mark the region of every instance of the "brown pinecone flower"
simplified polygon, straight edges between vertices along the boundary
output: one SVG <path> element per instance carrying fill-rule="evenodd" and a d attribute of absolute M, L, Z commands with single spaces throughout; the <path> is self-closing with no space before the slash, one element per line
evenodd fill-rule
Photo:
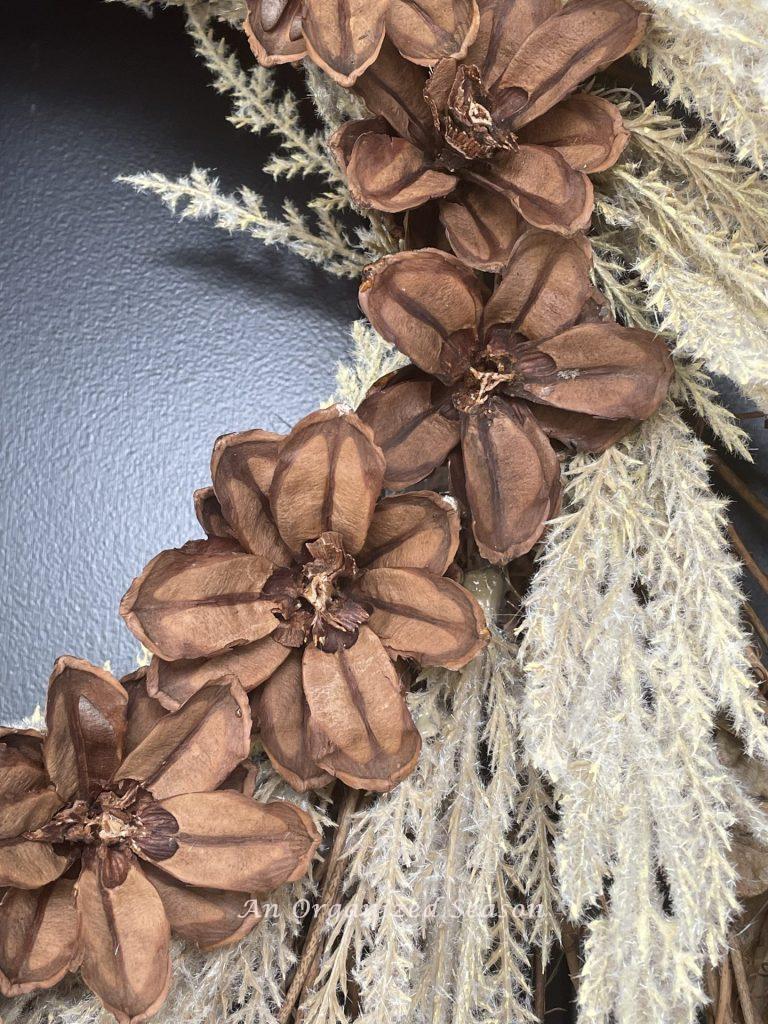
<path fill-rule="evenodd" d="M 570 95 L 580 83 L 639 44 L 649 19 L 634 0 L 573 0 L 562 8 L 557 0 L 480 0 L 481 30 L 464 59 L 441 59 L 431 74 L 403 60 L 389 45 L 354 87 L 375 117 L 344 123 L 330 141 L 352 191 L 359 204 L 392 213 L 412 210 L 437 199 L 439 218 L 456 255 L 475 268 L 500 270 L 518 234 L 518 214 L 528 224 L 567 235 L 587 228 L 593 209 L 593 190 L 588 175 L 611 167 L 629 139 L 618 109 L 606 100 L 583 92 Z"/>
<path fill-rule="evenodd" d="M 176 707 L 214 676 L 232 673 L 252 695 L 253 715 L 264 746 L 276 769 L 298 790 L 325 785 L 332 775 L 355 787 L 386 791 L 412 771 L 420 752 L 420 738 L 409 713 L 394 659 L 414 659 L 418 664 L 460 668 L 478 654 L 489 637 L 483 614 L 473 596 L 445 575 L 458 547 L 459 523 L 455 507 L 430 491 L 381 498 L 385 459 L 370 430 L 356 416 L 335 407 L 308 415 L 286 437 L 257 430 L 219 438 L 212 457 L 213 488 L 197 494 L 198 516 L 210 538 L 159 554 L 133 583 L 120 608 L 129 628 L 155 655 L 148 671 L 148 689 L 167 706 Z"/>
<path fill-rule="evenodd" d="M 232 788 L 217 789 L 249 754 L 250 716 L 246 694 L 234 679 L 220 679 L 199 690 L 179 711 L 169 714 L 147 696 L 142 679 L 129 677 L 123 685 L 104 670 L 68 656 L 57 660 L 49 685 L 46 713 L 47 734 L 13 729 L 0 730 L 0 887 L 5 887 L 0 914 L 0 991 L 8 997 L 53 986 L 68 972 L 79 969 L 83 980 L 121 1024 L 147 1020 L 165 1000 L 171 979 L 170 931 L 209 950 L 246 935 L 260 917 L 249 894 L 266 892 L 305 873 L 320 839 L 308 815 L 288 802 L 259 803 Z"/>
<path fill-rule="evenodd" d="M 377 383 L 357 412 L 371 427 L 388 460 L 384 486 L 400 490 L 420 481 L 451 456 L 456 480 L 462 480 L 480 554 L 493 563 L 505 562 L 528 552 L 541 535 L 546 521 L 558 513 L 560 498 L 560 466 L 548 436 L 581 451 L 601 451 L 655 411 L 666 394 L 673 366 L 662 337 L 613 323 L 603 298 L 590 284 L 590 245 L 583 236 L 567 238 L 531 229 L 518 240 L 506 270 L 490 296 L 478 276 L 453 256 L 432 248 L 388 256 L 366 269 L 360 291 L 361 306 L 376 330 L 416 364 Z"/>
<path fill-rule="evenodd" d="M 431 65 L 445 57 L 463 57 L 478 31 L 479 15 L 476 0 L 420 0 L 417 5 L 408 0 L 247 0 L 248 13 L 244 27 L 254 54 L 263 65 L 268 66 L 297 60 L 308 56 L 343 86 L 350 86 L 376 58 L 386 36 L 406 60 L 422 65 Z"/>

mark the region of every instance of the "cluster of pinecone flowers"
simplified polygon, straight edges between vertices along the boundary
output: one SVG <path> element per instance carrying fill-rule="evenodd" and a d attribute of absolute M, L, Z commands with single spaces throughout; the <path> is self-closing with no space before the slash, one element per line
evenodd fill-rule
<path fill-rule="evenodd" d="M 246 31 L 259 61 L 267 65 L 308 57 L 363 100 L 371 116 L 345 123 L 330 141 L 356 202 L 397 219 L 406 249 L 367 268 L 360 289 L 361 306 L 375 329 L 410 359 L 412 365 L 377 382 L 357 412 L 334 407 L 310 414 L 284 436 L 256 429 L 218 439 L 211 462 L 212 486 L 195 493 L 195 508 L 207 537 L 158 554 L 132 584 L 120 607 L 128 627 L 153 655 L 148 669 L 122 680 L 74 658 L 59 659 L 49 685 L 45 731 L 0 730 L 0 991 L 9 996 L 52 986 L 75 969 L 120 1022 L 143 1022 L 159 1008 L 168 992 L 170 933 L 209 949 L 241 938 L 258 920 L 254 898 L 305 874 L 321 839 L 307 813 L 287 801 L 254 801 L 248 761 L 254 734 L 276 769 L 298 793 L 339 781 L 362 790 L 388 791 L 413 770 L 422 745 L 404 697 L 412 665 L 459 669 L 481 653 L 490 635 L 480 605 L 461 583 L 463 571 L 482 560 L 504 564 L 531 551 L 560 505 L 560 457 L 569 450 L 600 452 L 658 409 L 669 384 L 672 362 L 661 338 L 617 324 L 590 278 L 591 174 L 613 166 L 629 138 L 616 107 L 576 86 L 639 44 L 648 16 L 631 0 L 364 0 L 248 0 Z M 413 486 L 447 481 L 448 495 Z"/>

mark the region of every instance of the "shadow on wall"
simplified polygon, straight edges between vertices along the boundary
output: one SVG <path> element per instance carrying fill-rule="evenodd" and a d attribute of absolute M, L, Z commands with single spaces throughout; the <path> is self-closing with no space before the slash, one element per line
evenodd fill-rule
<path fill-rule="evenodd" d="M 118 599 L 151 555 L 201 533 L 192 512 L 191 490 L 208 482 L 208 461 L 215 436 L 254 426 L 283 430 L 332 392 L 335 364 L 346 352 L 349 324 L 357 315 L 355 285 L 331 279 L 299 258 L 242 236 L 229 236 L 204 223 L 178 223 L 160 203 L 114 183 L 115 175 L 150 170 L 183 175 L 195 164 L 220 172 L 224 189 L 248 183 L 278 209 L 284 191 L 259 172 L 269 143 L 228 124 L 229 101 L 215 93 L 174 9 L 148 20 L 132 10 L 98 0 L 29 0 L 6 26 L 2 40 L 2 227 L 7 243 L 0 254 L 0 272 L 5 285 L 0 303 L 3 498 L 0 504 L 2 547 L 0 721 L 26 714 L 41 700 L 54 657 L 65 652 L 111 663 L 118 673 L 132 669 L 138 647 L 117 616 Z M 303 186 L 297 182 L 292 195 L 300 202 Z"/>

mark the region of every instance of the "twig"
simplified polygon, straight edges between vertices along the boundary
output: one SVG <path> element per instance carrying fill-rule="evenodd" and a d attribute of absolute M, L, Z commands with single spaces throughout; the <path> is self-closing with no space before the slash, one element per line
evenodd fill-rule
<path fill-rule="evenodd" d="M 715 1015 L 719 1001 L 719 984 L 716 970 L 710 965 L 706 965 L 705 974 L 707 993 L 710 1001 L 706 1007 L 706 1017 L 709 1024 L 715 1024 Z"/>
<path fill-rule="evenodd" d="M 760 680 L 763 686 L 768 684 L 768 668 L 761 659 L 758 652 L 754 647 L 750 646 L 747 650 L 746 654 L 755 674 Z"/>
<path fill-rule="evenodd" d="M 730 966 L 730 960 L 727 956 L 721 967 L 721 977 L 716 1019 L 714 1024 L 731 1024 L 732 1019 L 730 1011 L 730 1006 L 732 986 L 732 976 Z"/>
<path fill-rule="evenodd" d="M 534 1012 L 537 1018 L 540 1022 L 544 1022 L 546 1005 L 545 974 L 545 968 L 542 956 L 541 951 L 537 950 L 535 954 L 534 963 Z"/>
<path fill-rule="evenodd" d="M 747 977 L 741 952 L 735 943 L 731 949 L 730 956 L 739 999 L 745 1024 L 758 1024 L 758 1019 L 752 1001 Z"/>
<path fill-rule="evenodd" d="M 295 1024 L 307 1024 L 307 1015 L 302 1005 L 304 1001 L 304 997 L 307 990 L 311 988 L 316 978 L 320 967 L 321 953 L 319 948 L 312 962 L 312 963 L 301 992 L 297 1001 L 297 1007 L 295 1017 Z"/>
<path fill-rule="evenodd" d="M 277 1018 L 278 1024 L 287 1024 L 307 985 L 316 962 L 319 966 L 320 949 L 323 939 L 323 928 L 329 912 L 336 900 L 342 883 L 345 865 L 344 849 L 351 825 L 352 818 L 361 796 L 361 791 L 347 788 L 339 813 L 338 824 L 331 850 L 326 861 L 325 877 L 319 909 L 309 928 L 299 962 Z"/>
<path fill-rule="evenodd" d="M 747 569 L 752 576 L 764 592 L 768 595 L 768 576 L 751 555 L 745 544 L 736 530 L 732 525 L 728 525 L 727 531 L 732 544 Z"/>
<path fill-rule="evenodd" d="M 581 967 L 579 957 L 579 931 L 567 920 L 561 923 L 561 941 L 574 991 L 578 994 Z"/>
<path fill-rule="evenodd" d="M 716 473 L 728 487 L 756 513 L 768 523 L 768 506 L 757 496 L 743 479 L 717 453 L 711 453 L 710 461 Z"/>
<path fill-rule="evenodd" d="M 749 602 L 745 602 L 744 607 L 744 612 L 746 617 L 749 621 L 754 631 L 768 652 L 768 630 L 758 615 L 754 608 Z"/>

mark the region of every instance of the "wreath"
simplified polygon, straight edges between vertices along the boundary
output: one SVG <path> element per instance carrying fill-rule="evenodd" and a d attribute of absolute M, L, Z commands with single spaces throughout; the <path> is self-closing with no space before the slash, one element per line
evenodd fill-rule
<path fill-rule="evenodd" d="M 306 175 L 318 188 L 304 211 L 287 200 L 277 215 L 249 187 L 227 196 L 211 173 L 197 169 L 176 181 L 151 171 L 121 179 L 180 213 L 281 246 L 358 285 L 361 312 L 333 399 L 279 435 L 258 427 L 215 440 L 210 477 L 192 497 L 203 536 L 140 565 L 119 609 L 140 647 L 136 671 L 123 678 L 69 655 L 53 665 L 44 717 L 0 728 L 0 987 L 6 1024 L 93 1024 L 97 1021 L 253 1024 L 468 1024 L 543 1021 L 570 1000 L 581 1024 L 754 1024 L 768 1015 L 768 752 L 766 626 L 741 591 L 739 558 L 767 593 L 768 577 L 728 519 L 723 491 L 740 496 L 764 523 L 768 508 L 742 468 L 768 399 L 768 88 L 768 55 L 760 0 L 505 0 L 183 0 L 187 29 L 218 90 L 231 96 L 233 124 L 280 142 L 264 168 L 280 181 Z M 310 131 L 282 64 L 298 65 L 322 127 Z M 736 413 L 720 400 L 723 378 L 739 397 Z"/>

